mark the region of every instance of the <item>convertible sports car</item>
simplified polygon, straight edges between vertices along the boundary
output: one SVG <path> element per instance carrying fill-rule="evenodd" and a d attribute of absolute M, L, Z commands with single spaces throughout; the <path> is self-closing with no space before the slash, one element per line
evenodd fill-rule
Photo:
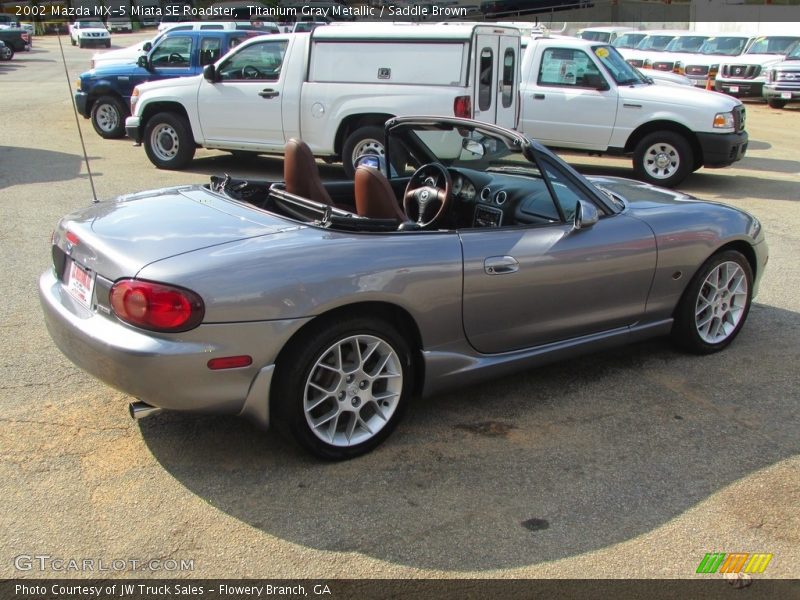
<path fill-rule="evenodd" d="M 62 219 L 52 238 L 53 267 L 40 278 L 40 295 L 48 328 L 56 344 L 77 366 L 136 398 L 130 413 L 138 418 L 164 409 L 245 415 L 266 426 L 273 417 L 288 426 L 299 443 L 322 458 L 345 459 L 369 451 L 387 437 L 399 420 L 411 394 L 427 395 L 546 362 L 667 333 L 690 352 L 707 353 L 725 348 L 742 329 L 769 255 L 760 223 L 753 216 L 731 207 L 633 181 L 608 177 L 584 178 L 542 146 L 513 131 L 457 118 L 403 117 L 386 122 L 386 154 L 362 156 L 353 181 L 321 183 L 312 152 L 299 140 L 287 144 L 284 183 L 254 182 L 215 177 L 208 186 L 188 186 L 137 193 L 87 207 Z"/>

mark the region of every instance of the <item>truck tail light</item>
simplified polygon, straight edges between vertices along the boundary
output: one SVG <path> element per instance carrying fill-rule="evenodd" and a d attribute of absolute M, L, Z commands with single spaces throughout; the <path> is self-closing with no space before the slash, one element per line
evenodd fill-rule
<path fill-rule="evenodd" d="M 155 331 L 168 332 L 177 332 L 190 330 L 200 324 L 204 315 L 204 306 L 201 298 L 195 293 L 189 290 L 159 283 L 130 279 L 122 279 L 114 283 L 109 294 L 110 302 L 114 313 L 121 320 L 136 326 Z"/>
<path fill-rule="evenodd" d="M 471 119 L 472 115 L 471 98 L 468 96 L 459 96 L 455 98 L 453 108 L 455 118 L 456 117 Z"/>

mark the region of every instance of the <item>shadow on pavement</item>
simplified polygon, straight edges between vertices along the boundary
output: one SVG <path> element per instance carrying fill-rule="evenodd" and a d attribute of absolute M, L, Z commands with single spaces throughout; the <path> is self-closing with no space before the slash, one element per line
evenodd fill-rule
<path fill-rule="evenodd" d="M 524 566 L 590 552 L 649 533 L 741 478 L 800 452 L 800 430 L 797 413 L 800 314 L 755 304 L 746 328 L 734 344 L 722 353 L 704 357 L 681 355 L 662 339 L 545 367 L 415 403 L 388 442 L 369 455 L 342 464 L 316 461 L 272 431 L 264 433 L 235 418 L 183 417 L 165 414 L 140 422 L 144 440 L 163 467 L 192 492 L 230 516 L 281 539 L 314 549 L 359 553 L 386 561 L 420 568 L 475 571 Z"/>
<path fill-rule="evenodd" d="M 0 146 L 0 189 L 13 185 L 19 184 L 40 183 L 71 180 L 77 178 L 86 178 L 87 174 L 81 174 L 84 158 L 80 155 L 39 149 L 9 146 Z M 103 174 L 93 171 L 95 178 Z M 97 157 L 89 157 L 90 164 Z"/>

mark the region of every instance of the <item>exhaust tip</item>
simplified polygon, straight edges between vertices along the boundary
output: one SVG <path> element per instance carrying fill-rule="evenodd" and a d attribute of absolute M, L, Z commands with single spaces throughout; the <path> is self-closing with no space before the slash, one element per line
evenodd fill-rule
<path fill-rule="evenodd" d="M 161 413 L 163 409 L 161 408 L 155 407 L 140 401 L 129 403 L 129 413 L 132 419 L 139 420 Z"/>

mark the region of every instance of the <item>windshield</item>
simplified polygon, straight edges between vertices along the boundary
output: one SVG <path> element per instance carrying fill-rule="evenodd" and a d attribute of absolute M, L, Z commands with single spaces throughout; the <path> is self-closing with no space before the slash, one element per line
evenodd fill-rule
<path fill-rule="evenodd" d="M 789 52 L 786 57 L 786 60 L 800 60 L 800 42 L 790 48 Z"/>
<path fill-rule="evenodd" d="M 593 46 L 594 53 L 618 85 L 628 85 L 647 82 L 646 78 L 637 70 L 629 64 L 615 48 L 611 46 L 603 45 L 605 46 Z"/>
<path fill-rule="evenodd" d="M 608 42 L 610 38 L 610 33 L 606 32 L 596 31 L 583 31 L 580 35 L 581 38 L 585 40 L 593 41 Z"/>
<path fill-rule="evenodd" d="M 703 44 L 708 38 L 708 36 L 680 36 L 675 38 L 666 46 L 665 51 L 670 52 L 674 52 L 693 53 L 698 51 Z"/>
<path fill-rule="evenodd" d="M 736 56 L 742 53 L 749 38 L 737 37 L 711 37 L 706 40 L 700 48 L 699 53 L 706 55 L 715 55 Z"/>
<path fill-rule="evenodd" d="M 104 26 L 101 22 L 97 21 L 78 21 L 78 28 L 104 28 Z"/>
<path fill-rule="evenodd" d="M 763 37 L 757 38 L 751 47 L 747 50 L 746 54 L 785 54 L 791 45 L 800 39 L 797 37 L 784 37 Z"/>
<path fill-rule="evenodd" d="M 653 50 L 660 51 L 665 49 L 666 47 L 675 37 L 674 35 L 648 35 L 640 42 L 636 49 L 641 50 Z"/>
<path fill-rule="evenodd" d="M 647 34 L 642 33 L 626 33 L 615 40 L 612 45 L 617 48 L 622 48 L 631 49 L 636 47 Z"/>

